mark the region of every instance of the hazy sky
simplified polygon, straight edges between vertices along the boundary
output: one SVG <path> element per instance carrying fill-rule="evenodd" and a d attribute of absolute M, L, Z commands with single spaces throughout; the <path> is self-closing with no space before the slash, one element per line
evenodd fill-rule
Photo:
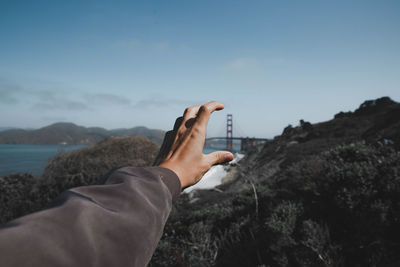
<path fill-rule="evenodd" d="M 235 135 L 270 137 L 280 133 L 289 123 L 296 125 L 299 119 L 315 122 L 331 119 L 336 112 L 356 109 L 363 100 L 386 96 L 400 102 L 400 1 L 233 1 L 37 1 L 0 0 L 0 126 L 40 127 L 59 121 L 73 122 L 80 125 L 110 128 L 130 127 L 140 125 L 168 130 L 186 106 L 215 99 L 226 104 L 226 109 L 213 117 L 208 135 L 224 135 L 226 113 L 233 113 Z"/>

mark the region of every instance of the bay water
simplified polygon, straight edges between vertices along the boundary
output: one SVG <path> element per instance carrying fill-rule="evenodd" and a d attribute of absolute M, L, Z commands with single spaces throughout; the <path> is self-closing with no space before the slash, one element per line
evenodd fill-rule
<path fill-rule="evenodd" d="M 47 162 L 50 158 L 58 153 L 62 152 L 85 147 L 85 145 L 29 145 L 17 144 L 19 145 L 11 144 L 0 144 L 0 177 L 2 177 L 14 173 L 30 173 L 36 176 L 36 177 L 40 177 L 44 170 L 46 166 Z"/>
<path fill-rule="evenodd" d="M 47 161 L 53 156 L 59 153 L 85 147 L 85 145 L 36 145 L 14 144 L 0 144 L 0 178 L 13 173 L 30 173 L 39 178 L 42 174 L 47 164 Z M 203 152 L 207 154 L 217 150 L 213 148 L 204 148 Z"/>

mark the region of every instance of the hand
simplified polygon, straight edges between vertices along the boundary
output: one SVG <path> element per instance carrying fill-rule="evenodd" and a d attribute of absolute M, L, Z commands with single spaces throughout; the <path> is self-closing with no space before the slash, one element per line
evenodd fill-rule
<path fill-rule="evenodd" d="M 224 105 L 215 101 L 203 105 L 190 107 L 185 110 L 183 117 L 179 117 L 175 123 L 174 130 L 167 132 L 164 139 L 160 152 L 156 159 L 155 164 L 161 167 L 167 168 L 175 172 L 180 180 L 182 189 L 197 183 L 202 177 L 213 165 L 231 161 L 234 157 L 232 153 L 227 151 L 218 151 L 208 154 L 202 153 L 205 141 L 207 125 L 212 112 L 223 109 Z"/>

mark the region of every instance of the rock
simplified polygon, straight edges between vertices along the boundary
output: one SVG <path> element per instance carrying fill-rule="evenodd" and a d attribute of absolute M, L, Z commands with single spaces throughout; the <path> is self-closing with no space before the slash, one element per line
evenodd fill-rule
<path fill-rule="evenodd" d="M 238 174 L 237 168 L 236 166 L 232 166 L 229 171 L 227 175 L 223 178 L 221 182 L 223 183 L 227 183 L 233 181 L 237 178 L 237 172 Z"/>
<path fill-rule="evenodd" d="M 300 120 L 300 126 L 302 129 L 303 130 L 309 132 L 313 130 L 313 127 L 311 123 L 309 122 L 303 121 L 305 120 Z"/>
<path fill-rule="evenodd" d="M 371 114 L 376 113 L 384 109 L 386 109 L 390 106 L 398 104 L 388 97 L 384 97 L 374 100 L 368 100 L 362 103 L 360 106 L 354 113 L 357 116 L 363 116 Z"/>
<path fill-rule="evenodd" d="M 291 141 L 286 144 L 286 147 L 289 147 L 299 144 L 299 142 L 294 140 L 295 141 Z"/>
<path fill-rule="evenodd" d="M 282 136 L 289 136 L 293 134 L 294 133 L 294 129 L 290 123 L 287 127 L 285 127 L 282 133 Z"/>

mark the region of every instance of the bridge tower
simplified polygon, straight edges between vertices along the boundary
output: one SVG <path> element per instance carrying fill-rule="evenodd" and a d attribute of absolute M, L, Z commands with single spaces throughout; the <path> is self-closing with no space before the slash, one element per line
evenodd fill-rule
<path fill-rule="evenodd" d="M 228 151 L 232 151 L 233 149 L 233 139 L 232 141 L 233 135 L 233 125 L 232 114 L 227 114 L 227 120 L 226 137 L 226 148 Z"/>

